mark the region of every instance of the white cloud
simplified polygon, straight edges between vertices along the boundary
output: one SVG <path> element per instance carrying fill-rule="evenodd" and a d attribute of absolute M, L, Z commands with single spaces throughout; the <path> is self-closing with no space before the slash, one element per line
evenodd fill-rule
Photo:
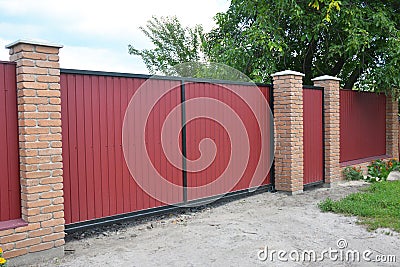
<path fill-rule="evenodd" d="M 202 24 L 206 30 L 210 30 L 214 25 L 213 16 L 218 12 L 225 11 L 229 4 L 229 0 L 209 0 L 205 1 L 191 0 L 159 0 L 133 1 L 115 0 L 111 1 L 79 0 L 60 1 L 48 0 L 0 0 L 0 8 L 2 15 L 0 19 L 0 38 L 11 39 L 47 39 L 52 42 L 64 44 L 61 54 L 61 67 L 86 68 L 118 71 L 125 70 L 147 72 L 140 59 L 129 55 L 127 45 L 131 44 L 140 49 L 147 47 L 151 44 L 138 28 L 146 24 L 152 15 L 161 16 L 171 16 L 176 15 L 181 21 L 183 25 L 193 26 L 197 24 Z M 0 57 L 4 52 L 0 51 Z"/>
<path fill-rule="evenodd" d="M 147 69 L 140 59 L 119 51 L 103 48 L 80 47 L 74 46 L 66 46 L 60 50 L 60 64 L 61 68 L 83 69 L 90 70 L 135 73 L 147 73 Z"/>
<path fill-rule="evenodd" d="M 9 50 L 4 48 L 4 47 L 12 42 L 11 40 L 3 39 L 0 36 L 0 61 L 8 61 L 9 59 Z"/>

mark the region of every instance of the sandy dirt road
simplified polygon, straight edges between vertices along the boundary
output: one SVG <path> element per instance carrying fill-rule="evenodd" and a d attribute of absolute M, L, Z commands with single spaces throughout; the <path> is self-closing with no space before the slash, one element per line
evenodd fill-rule
<path fill-rule="evenodd" d="M 357 190 L 366 185 L 359 182 L 343 182 L 333 189 L 322 188 L 311 190 L 299 195 L 289 196 L 282 193 L 264 193 L 219 204 L 151 218 L 145 220 L 91 230 L 85 233 L 74 234 L 66 244 L 66 257 L 36 264 L 35 266 L 237 266 L 400 266 L 400 235 L 381 229 L 370 233 L 364 227 L 357 224 L 357 219 L 319 211 L 316 204 L 328 197 L 337 199 Z M 361 253 L 370 251 L 368 258 L 373 259 L 380 254 L 397 256 L 397 263 L 387 263 L 367 262 L 361 258 L 359 262 L 340 260 L 340 253 L 331 260 L 326 253 L 323 262 L 304 261 L 296 262 L 289 258 L 288 254 L 278 261 L 276 253 L 272 262 L 270 257 L 264 261 L 258 259 L 265 257 L 265 253 L 258 253 L 267 246 L 270 255 L 271 250 L 283 250 L 291 254 L 292 258 L 296 258 L 296 250 L 300 256 L 307 250 L 316 251 L 317 259 L 323 251 L 331 249 L 345 252 L 357 250 Z M 343 249 L 338 248 L 338 239 L 342 242 L 340 246 L 347 246 Z"/>

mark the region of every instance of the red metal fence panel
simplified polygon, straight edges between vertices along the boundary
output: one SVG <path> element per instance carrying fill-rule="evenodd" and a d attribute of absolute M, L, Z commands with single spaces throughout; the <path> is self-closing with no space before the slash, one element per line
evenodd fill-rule
<path fill-rule="evenodd" d="M 340 90 L 340 162 L 344 162 L 371 157 L 386 155 L 386 99 L 385 95 L 368 92 L 360 92 L 348 90 Z"/>
<path fill-rule="evenodd" d="M 260 87 L 240 85 L 229 85 L 229 90 L 224 88 L 224 85 L 205 83 L 188 83 L 186 86 L 186 109 L 190 111 L 191 105 L 190 100 L 199 98 L 214 99 L 227 105 L 232 109 L 233 113 L 231 113 L 221 105 L 213 104 L 205 104 L 195 108 L 194 113 L 199 114 L 205 114 L 206 110 L 211 109 L 211 114 L 221 114 L 221 119 L 224 119 L 224 123 L 208 118 L 200 118 L 188 122 L 186 129 L 187 131 L 187 156 L 189 160 L 197 160 L 201 155 L 211 155 L 214 149 L 212 146 L 200 145 L 205 138 L 213 139 L 212 140 L 216 146 L 215 151 L 216 153 L 215 158 L 209 166 L 203 170 L 194 172 L 188 171 L 187 177 L 188 185 L 188 201 L 237 191 L 251 187 L 251 181 L 255 173 L 257 165 L 260 161 L 262 171 L 266 174 L 261 184 L 271 184 L 270 176 L 267 171 L 269 167 L 267 158 L 261 158 L 261 153 L 262 141 L 268 141 L 270 136 L 263 136 L 263 140 L 261 140 L 261 129 L 258 127 L 264 127 L 268 132 L 268 114 L 263 101 L 259 101 L 250 108 L 243 99 L 232 91 L 239 91 L 260 90 L 269 103 L 271 100 L 269 87 Z M 246 167 L 242 169 L 239 164 L 232 163 L 233 154 L 232 149 L 234 145 L 241 153 L 245 153 L 248 145 L 244 140 L 248 138 L 250 147 L 249 156 Z M 235 125 L 235 114 L 239 116 L 239 120 L 243 123 L 247 132 L 245 137 L 243 135 L 240 143 L 234 143 L 231 137 L 232 133 L 227 128 L 229 123 L 234 129 L 238 129 L 240 125 Z M 232 189 L 228 180 L 223 177 L 223 173 L 233 181 L 238 181 Z M 254 112 L 258 113 L 263 119 L 259 125 L 255 116 Z M 210 184 L 217 181 L 217 179 L 221 179 L 221 183 Z M 231 162 L 232 168 L 227 168 Z"/>
<path fill-rule="evenodd" d="M 131 176 L 124 158 L 122 144 L 122 124 L 129 101 L 134 94 L 146 79 L 90 75 L 68 74 L 62 72 L 61 82 L 63 141 L 64 179 L 65 219 L 67 224 L 152 208 L 165 205 L 159 201 L 151 197 L 141 189 Z M 163 80 L 154 82 L 154 86 L 148 90 L 148 96 L 156 92 L 158 88 L 179 86 L 165 95 L 162 107 L 159 102 L 155 107 L 156 112 L 152 112 L 147 123 L 151 129 L 146 131 L 147 138 L 154 140 L 160 135 L 162 125 L 154 121 L 163 121 L 170 110 L 180 103 L 179 82 Z M 182 184 L 182 172 L 173 166 L 159 163 L 163 160 L 159 157 L 156 166 L 166 179 L 178 184 Z M 161 143 L 154 141 L 147 148 L 152 161 L 156 155 L 161 155 Z M 140 169 L 141 174 L 145 177 L 149 170 L 141 162 L 146 159 L 138 158 L 133 161 L 136 168 Z M 182 192 L 168 192 L 176 194 L 171 197 L 171 201 L 182 202 Z M 135 108 L 135 115 L 142 116 L 140 106 Z"/>
<path fill-rule="evenodd" d="M 304 174 L 303 183 L 305 185 L 324 181 L 324 154 L 323 149 L 324 141 L 323 134 L 324 136 L 323 125 L 323 90 L 317 89 L 304 88 L 303 91 L 303 139 Z"/>
<path fill-rule="evenodd" d="M 251 150 L 249 162 L 243 176 L 235 187 L 230 192 L 248 188 L 253 173 L 260 156 L 261 140 L 258 127 L 248 107 L 226 90 L 215 90 L 218 86 L 202 82 L 186 84 L 186 88 L 181 85 L 182 81 L 178 79 L 147 79 L 138 76 L 130 77 L 112 76 L 108 74 L 92 72 L 88 73 L 69 71 L 61 71 L 61 82 L 63 141 L 64 181 L 65 215 L 66 223 L 69 224 L 163 206 L 167 204 L 182 203 L 185 197 L 183 188 L 184 178 L 182 167 L 183 158 L 179 155 L 172 160 L 178 164 L 171 163 L 164 150 L 163 142 L 178 141 L 181 151 L 186 144 L 188 158 L 197 157 L 199 140 L 206 138 L 213 139 L 219 151 L 214 163 L 204 171 L 208 175 L 186 173 L 188 186 L 202 182 L 210 182 L 217 174 L 222 172 L 229 158 L 229 137 L 222 126 L 206 120 L 199 124 L 195 120 L 187 122 L 185 138 L 189 137 L 184 145 L 182 129 L 184 109 L 180 106 L 184 92 L 187 100 L 203 95 L 222 101 L 237 111 L 250 134 Z M 146 120 L 144 133 L 145 145 L 142 151 L 137 150 L 141 138 L 137 136 L 124 137 L 123 122 L 127 123 L 129 129 L 133 129 L 144 115 Z M 151 167 L 156 169 L 157 173 L 172 184 L 178 185 L 177 190 L 168 189 L 162 184 L 155 184 Z M 136 177 L 144 178 L 145 187 L 150 185 L 164 201 L 157 200 L 145 192 L 138 183 Z M 178 132 L 163 129 L 164 124 L 177 109 L 179 115 L 173 118 Z M 211 191 L 197 196 L 189 195 L 188 200 L 218 194 L 218 190 L 212 187 Z M 128 105 L 132 97 L 138 91 L 139 87 L 144 88 L 136 105 Z M 269 87 L 260 87 L 264 97 L 270 100 Z M 145 107 L 160 95 L 161 95 L 148 114 Z M 256 113 L 265 114 L 262 104 L 257 104 Z M 260 183 L 270 185 L 270 176 L 266 175 Z M 267 168 L 267 158 L 262 158 L 261 163 L 263 170 Z M 128 142 L 128 147 L 134 149 L 123 150 L 122 142 Z M 267 128 L 269 122 L 265 119 L 261 126 Z M 150 167 L 145 163 L 148 158 L 152 162 Z M 132 167 L 135 171 L 135 177 L 131 176 Z M 252 102 L 263 102 L 258 98 Z M 142 152 L 146 152 L 146 157 L 142 157 Z M 164 133 L 167 139 L 161 139 Z M 125 157 L 129 164 L 129 170 Z"/>
<path fill-rule="evenodd" d="M 12 220 L 21 218 L 19 170 L 18 128 L 17 107 L 16 73 L 16 66 L 14 63 L 0 62 L 0 148 L 0 201 L 1 205 L 0 210 L 0 221 Z"/>

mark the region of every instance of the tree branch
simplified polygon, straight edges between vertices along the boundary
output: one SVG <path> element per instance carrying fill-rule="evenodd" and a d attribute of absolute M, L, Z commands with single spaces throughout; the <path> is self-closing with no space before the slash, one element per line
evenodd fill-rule
<path fill-rule="evenodd" d="M 361 74 L 363 70 L 363 69 L 358 66 L 353 70 L 349 78 L 346 82 L 344 86 L 344 89 L 352 89 L 356 81 L 357 81 Z"/>
<path fill-rule="evenodd" d="M 339 58 L 339 59 L 334 66 L 331 71 L 331 75 L 333 76 L 337 76 L 339 74 L 345 63 L 345 59 L 343 56 Z"/>
<path fill-rule="evenodd" d="M 313 39 L 312 39 L 308 46 L 306 54 L 304 58 L 303 65 L 303 72 L 305 75 L 305 81 L 310 81 L 312 77 L 312 65 L 313 55 L 316 48 L 316 41 Z"/>

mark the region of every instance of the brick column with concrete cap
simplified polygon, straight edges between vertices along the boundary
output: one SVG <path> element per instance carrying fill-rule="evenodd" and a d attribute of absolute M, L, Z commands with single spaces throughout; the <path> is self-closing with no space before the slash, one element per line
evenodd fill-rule
<path fill-rule="evenodd" d="M 386 155 L 390 156 L 391 157 L 398 158 L 399 156 L 399 148 L 398 150 L 399 142 L 399 134 L 398 111 L 398 100 L 391 97 L 387 97 L 386 100 Z"/>
<path fill-rule="evenodd" d="M 10 60 L 16 62 L 18 110 L 20 169 L 21 199 L 22 219 L 26 222 L 26 226 L 0 231 L 0 245 L 4 251 L 4 256 L 9 259 L 14 257 L 18 257 L 10 260 L 10 265 L 18 265 L 38 257 L 45 258 L 63 255 L 64 235 L 64 214 L 61 125 L 60 71 L 59 66 L 59 50 L 61 45 L 30 41 L 20 40 L 6 46 L 10 51 Z"/>
<path fill-rule="evenodd" d="M 324 122 L 325 130 L 324 128 L 325 148 L 325 183 L 329 186 L 336 182 L 341 178 L 340 159 L 340 97 L 339 93 L 340 87 L 340 79 L 335 77 L 325 75 L 312 79 L 314 85 L 324 88 Z"/>
<path fill-rule="evenodd" d="M 279 191 L 285 191 L 292 194 L 301 193 L 303 190 L 303 103 L 303 86 L 302 81 L 304 74 L 297 72 L 288 70 L 286 71 L 278 72 L 272 75 L 273 79 L 274 114 L 275 134 L 275 188 Z"/>

